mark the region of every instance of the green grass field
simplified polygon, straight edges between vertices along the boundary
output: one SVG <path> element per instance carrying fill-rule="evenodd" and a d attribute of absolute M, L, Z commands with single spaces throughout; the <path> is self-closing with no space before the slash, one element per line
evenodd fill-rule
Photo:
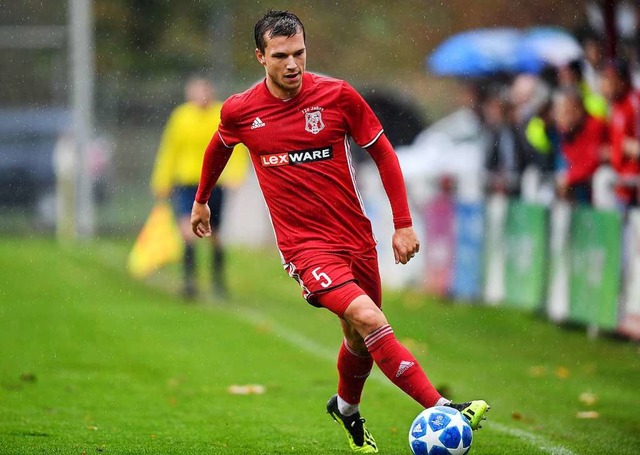
<path fill-rule="evenodd" d="M 0 454 L 349 454 L 342 432 L 325 414 L 324 403 L 334 392 L 337 377 L 333 360 L 342 336 L 333 315 L 304 304 L 295 283 L 282 272 L 276 251 L 254 252 L 235 250 L 229 253 L 232 299 L 222 305 L 209 301 L 188 305 L 176 296 L 180 281 L 177 267 L 170 267 L 143 283 L 129 279 L 123 267 L 129 245 L 125 242 L 99 241 L 76 248 L 58 247 L 51 240 L 0 238 Z M 485 398 L 492 406 L 488 423 L 476 434 L 471 454 L 635 454 L 640 452 L 640 350 L 638 344 L 608 339 L 588 340 L 582 330 L 563 330 L 531 315 L 508 309 L 446 304 L 412 292 L 386 294 L 385 308 L 398 336 L 413 350 L 436 385 L 447 389 L 451 399 Z M 407 435 L 409 424 L 421 408 L 375 373 L 366 386 L 362 410 L 383 454 L 409 454 Z M 266 388 L 265 394 L 233 395 L 227 390 L 233 385 L 260 384 Z M 577 419 L 578 412 L 593 411 L 599 418 Z"/>

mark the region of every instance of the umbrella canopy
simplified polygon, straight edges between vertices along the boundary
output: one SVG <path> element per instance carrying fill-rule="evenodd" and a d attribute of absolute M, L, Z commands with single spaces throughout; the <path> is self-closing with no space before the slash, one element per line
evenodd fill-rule
<path fill-rule="evenodd" d="M 554 66 L 559 66 L 564 65 L 573 60 L 581 58 L 583 54 L 583 50 L 577 40 L 571 35 L 563 29 L 554 27 L 534 27 L 526 31 L 523 35 L 518 48 L 517 53 L 519 56 L 530 55 L 534 56 L 539 60 L 540 68 L 545 64 L 550 64 Z"/>
<path fill-rule="evenodd" d="M 426 59 L 427 69 L 434 74 L 444 76 L 475 77 L 489 76 L 498 73 L 538 72 L 547 64 L 558 65 L 563 64 L 582 55 L 582 51 L 576 40 L 568 33 L 560 28 L 542 27 L 535 27 L 524 31 L 512 28 L 478 29 L 464 32 L 452 36 L 439 45 Z"/>

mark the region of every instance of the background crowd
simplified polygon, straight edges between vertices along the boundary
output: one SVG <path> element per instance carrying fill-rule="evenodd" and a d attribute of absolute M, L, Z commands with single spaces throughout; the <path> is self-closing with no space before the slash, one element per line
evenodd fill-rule
<path fill-rule="evenodd" d="M 638 205 L 640 182 L 640 144 L 638 140 L 640 120 L 640 105 L 636 82 L 637 47 L 620 45 L 617 57 L 606 56 L 604 38 L 594 32 L 585 32 L 574 37 L 581 46 L 581 56 L 559 63 L 548 63 L 538 72 L 498 73 L 483 77 L 467 78 L 460 81 L 461 109 L 436 123 L 417 138 L 413 145 L 399 150 L 408 153 L 404 160 L 410 176 L 422 171 L 447 178 L 453 176 L 461 187 L 459 194 L 463 198 L 470 180 L 490 192 L 500 192 L 547 204 L 556 198 L 566 199 L 575 204 L 593 204 L 602 208 L 625 208 Z M 448 158 L 445 164 L 429 150 L 438 148 Z M 469 147 L 469 141 L 473 142 L 475 152 L 461 152 Z M 474 174 L 483 174 L 479 180 Z"/>

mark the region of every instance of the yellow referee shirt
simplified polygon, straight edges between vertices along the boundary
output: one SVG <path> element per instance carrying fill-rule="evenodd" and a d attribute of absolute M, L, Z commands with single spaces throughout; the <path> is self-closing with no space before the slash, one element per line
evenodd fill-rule
<path fill-rule="evenodd" d="M 174 186 L 187 186 L 199 184 L 204 153 L 207 146 L 220 121 L 220 111 L 223 103 L 215 103 L 204 109 L 193 103 L 187 102 L 177 107 L 170 116 L 163 133 L 151 179 L 151 187 L 154 193 L 161 195 L 168 195 Z M 245 178 L 248 165 L 248 150 L 240 143 L 235 149 L 217 184 L 228 187 L 238 187 Z"/>

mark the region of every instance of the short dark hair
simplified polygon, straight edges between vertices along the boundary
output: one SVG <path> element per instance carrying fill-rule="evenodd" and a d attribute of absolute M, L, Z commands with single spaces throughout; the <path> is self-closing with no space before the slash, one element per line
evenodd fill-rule
<path fill-rule="evenodd" d="M 306 41 L 305 29 L 299 18 L 294 14 L 288 11 L 276 10 L 268 10 L 262 18 L 255 24 L 254 31 L 254 35 L 256 46 L 263 53 L 266 47 L 265 34 L 269 32 L 269 38 L 276 36 L 282 36 L 291 37 L 302 31 L 303 37 Z"/>

